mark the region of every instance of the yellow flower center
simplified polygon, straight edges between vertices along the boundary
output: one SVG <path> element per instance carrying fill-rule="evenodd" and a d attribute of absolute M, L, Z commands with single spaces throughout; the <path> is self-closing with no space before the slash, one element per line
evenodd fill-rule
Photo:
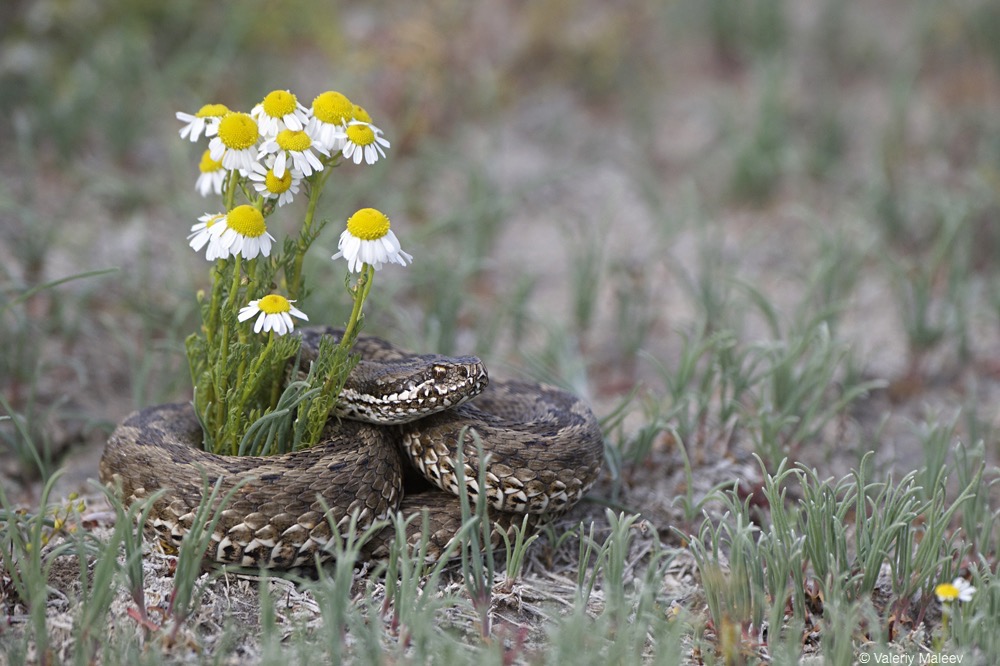
<path fill-rule="evenodd" d="M 267 314 L 277 314 L 290 311 L 290 301 L 284 297 L 276 294 L 270 294 L 258 300 L 258 308 Z"/>
<path fill-rule="evenodd" d="M 369 125 L 363 124 L 349 125 L 346 130 L 347 137 L 350 141 L 359 146 L 365 146 L 370 145 L 375 142 L 375 133 Z"/>
<path fill-rule="evenodd" d="M 286 129 L 278 133 L 276 140 L 279 147 L 287 151 L 303 151 L 311 147 L 312 141 L 308 134 L 304 131 L 294 131 Z"/>
<path fill-rule="evenodd" d="M 210 173 L 222 169 L 222 163 L 214 160 L 210 156 L 210 150 L 205 150 L 202 156 L 199 165 L 200 173 Z"/>
<path fill-rule="evenodd" d="M 246 113 L 229 113 L 223 117 L 219 124 L 218 135 L 220 139 L 226 147 L 235 150 L 242 150 L 252 147 L 257 141 L 259 132 L 257 123 Z"/>
<path fill-rule="evenodd" d="M 365 208 L 358 211 L 347 220 L 347 229 L 350 234 L 362 240 L 369 241 L 378 239 L 386 235 L 390 228 L 389 218 L 379 210 L 372 208 Z"/>
<path fill-rule="evenodd" d="M 281 194 L 285 192 L 290 188 L 292 181 L 291 173 L 287 168 L 284 173 L 283 177 L 277 178 L 274 174 L 273 170 L 268 170 L 265 179 L 265 185 L 269 192 L 276 194 Z"/>
<path fill-rule="evenodd" d="M 282 90 L 275 90 L 270 93 L 263 99 L 262 104 L 263 111 L 269 116 L 273 118 L 281 118 L 286 115 L 293 113 L 296 110 L 297 100 L 296 96 L 288 91 Z"/>
<path fill-rule="evenodd" d="M 361 121 L 367 123 L 372 123 L 372 118 L 364 108 L 358 105 L 353 105 L 352 114 L 352 119 Z"/>
<path fill-rule="evenodd" d="M 262 213 L 254 207 L 250 205 L 240 205 L 229 211 L 226 217 L 228 226 L 243 236 L 254 238 L 261 236 L 266 232 L 266 225 Z"/>
<path fill-rule="evenodd" d="M 200 108 L 198 112 L 196 112 L 195 116 L 200 118 L 213 117 L 223 117 L 231 111 L 223 104 L 206 104 Z"/>
<path fill-rule="evenodd" d="M 935 593 L 939 600 L 944 601 L 951 601 L 957 599 L 960 593 L 956 586 L 950 583 L 943 583 L 935 586 Z"/>
<path fill-rule="evenodd" d="M 322 122 L 339 125 L 351 119 L 354 106 L 347 97 L 337 91 L 328 91 L 319 95 L 314 99 L 312 104 L 314 116 Z"/>

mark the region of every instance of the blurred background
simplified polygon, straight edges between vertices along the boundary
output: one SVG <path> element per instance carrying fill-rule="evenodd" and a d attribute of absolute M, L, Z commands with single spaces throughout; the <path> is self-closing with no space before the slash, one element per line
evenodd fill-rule
<path fill-rule="evenodd" d="M 375 167 L 341 166 L 325 192 L 320 214 L 332 221 L 310 257 L 311 294 L 300 306 L 317 323 L 341 324 L 348 314 L 341 267 L 329 262 L 343 221 L 362 205 L 386 211 L 414 266 L 379 273 L 366 329 L 418 351 L 481 354 L 495 371 L 525 373 L 567 385 L 590 398 L 602 417 L 635 392 L 622 427 L 649 415 L 635 406 L 663 401 L 691 340 L 728 330 L 737 345 L 768 345 L 825 334 L 840 342 L 831 383 L 882 382 L 868 409 L 916 418 L 927 411 L 962 412 L 962 432 L 996 442 L 1000 289 L 1000 4 L 986 0 L 737 0 L 326 2 L 83 0 L 4 0 L 0 12 L 0 389 L 10 420 L 0 423 L 4 485 L 28 494 L 38 476 L 35 449 L 47 473 L 69 454 L 82 478 L 96 476 L 96 456 L 115 423 L 135 408 L 191 396 L 182 340 L 197 326 L 194 294 L 209 284 L 208 265 L 184 241 L 196 217 L 219 207 L 193 190 L 202 146 L 178 139 L 175 114 L 216 102 L 247 111 L 272 89 L 291 89 L 306 106 L 323 90 L 339 90 L 367 109 L 393 146 Z M 276 214 L 294 229 L 302 210 Z"/>

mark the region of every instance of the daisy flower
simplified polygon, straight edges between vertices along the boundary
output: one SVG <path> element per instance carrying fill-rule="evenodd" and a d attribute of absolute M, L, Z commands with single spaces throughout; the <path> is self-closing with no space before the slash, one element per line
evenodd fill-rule
<path fill-rule="evenodd" d="M 301 180 L 303 176 L 302 172 L 295 168 L 285 170 L 284 175 L 280 178 L 276 176 L 272 167 L 275 160 L 273 156 L 268 159 L 266 166 L 259 163 L 255 163 L 249 177 L 253 184 L 254 189 L 265 198 L 271 199 L 278 198 L 277 204 L 279 207 L 291 202 L 294 196 L 298 194 Z"/>
<path fill-rule="evenodd" d="M 249 172 L 257 158 L 258 125 L 250 115 L 243 113 L 229 113 L 219 120 L 217 134 L 211 141 L 209 145 L 211 159 L 222 163 L 223 167 L 229 170 L 239 169 L 244 172 Z"/>
<path fill-rule="evenodd" d="M 223 116 L 230 112 L 226 106 L 221 104 L 208 104 L 203 106 L 194 115 L 182 112 L 176 112 L 175 117 L 186 124 L 179 130 L 180 138 L 189 138 L 191 142 L 196 142 L 203 132 L 206 137 L 216 135 L 219 122 Z"/>
<path fill-rule="evenodd" d="M 355 164 L 361 164 L 362 157 L 369 166 L 376 163 L 380 156 L 384 158 L 385 154 L 383 147 L 388 148 L 391 144 L 381 136 L 382 131 L 371 123 L 360 120 L 351 120 L 346 127 L 346 140 L 342 152 L 345 159 L 353 159 Z"/>
<path fill-rule="evenodd" d="M 241 205 L 232 209 L 222 218 L 210 226 L 209 232 L 212 236 L 212 241 L 218 243 L 220 250 L 250 260 L 260 254 L 265 257 L 269 256 L 272 243 L 275 239 L 266 231 L 266 225 L 262 213 L 251 205 Z"/>
<path fill-rule="evenodd" d="M 270 93 L 258 104 L 251 111 L 250 116 L 257 122 L 261 136 L 268 137 L 273 137 L 285 129 L 300 131 L 304 129 L 309 120 L 308 110 L 299 103 L 295 95 L 286 90 L 275 90 Z"/>
<path fill-rule="evenodd" d="M 952 583 L 944 583 L 940 584 L 935 587 L 935 593 L 940 602 L 949 603 L 957 599 L 962 603 L 971 601 L 976 590 L 976 588 L 963 578 L 959 577 L 954 579 Z"/>
<path fill-rule="evenodd" d="M 365 108 L 353 103 L 352 108 L 351 117 L 347 120 L 354 120 L 370 124 L 373 123 L 372 117 L 368 113 Z"/>
<path fill-rule="evenodd" d="M 209 150 L 205 150 L 199 164 L 200 175 L 196 181 L 196 188 L 203 197 L 214 191 L 215 195 L 216 194 L 221 196 L 228 172 L 223 167 L 221 162 L 212 159 Z"/>
<path fill-rule="evenodd" d="M 244 322 L 258 314 L 254 327 L 254 333 L 274 331 L 279 336 L 294 331 L 292 316 L 308 321 L 308 316 L 292 305 L 295 301 L 291 301 L 282 296 L 275 294 L 270 294 L 260 299 L 251 301 L 239 311 L 238 320 Z"/>
<path fill-rule="evenodd" d="M 382 212 L 372 208 L 366 208 L 358 211 L 348 219 L 346 229 L 340 237 L 338 245 L 339 252 L 332 256 L 334 260 L 343 256 L 348 262 L 349 272 L 360 272 L 365 264 L 371 265 L 375 270 L 379 270 L 383 263 L 395 263 L 403 266 L 412 261 L 412 256 L 402 250 L 399 241 L 391 230 L 389 218 Z"/>
<path fill-rule="evenodd" d="M 190 247 L 199 252 L 208 243 L 208 248 L 206 258 L 211 261 L 221 258 L 227 258 L 229 254 L 228 249 L 224 249 L 213 237 L 211 229 L 215 223 L 224 218 L 226 214 L 222 213 L 211 214 L 208 213 L 198 218 L 199 222 L 191 227 L 191 232 L 188 237 Z"/>
<path fill-rule="evenodd" d="M 318 172 L 323 169 L 323 164 L 313 151 L 314 150 L 325 156 L 329 156 L 329 151 L 322 145 L 314 141 L 307 131 L 303 130 L 295 131 L 287 129 L 281 131 L 272 139 L 267 139 L 260 147 L 258 159 L 266 155 L 275 155 L 271 169 L 278 178 L 284 176 L 287 164 L 290 157 L 293 167 L 301 172 L 303 177 L 310 177 L 314 171 Z"/>
<path fill-rule="evenodd" d="M 345 126 L 352 119 L 354 106 L 347 97 L 337 91 L 327 91 L 317 96 L 312 103 L 312 116 L 306 130 L 322 145 L 332 153 L 339 152 L 343 147 L 346 140 Z"/>

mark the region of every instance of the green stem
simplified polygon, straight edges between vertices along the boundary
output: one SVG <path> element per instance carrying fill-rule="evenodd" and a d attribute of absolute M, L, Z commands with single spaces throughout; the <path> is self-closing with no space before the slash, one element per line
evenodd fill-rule
<path fill-rule="evenodd" d="M 349 348 L 353 345 L 354 339 L 357 335 L 355 331 L 361 317 L 363 304 L 369 293 L 373 282 L 374 269 L 369 264 L 363 264 L 360 276 L 353 290 L 354 298 L 354 303 L 351 315 L 339 344 L 340 348 Z"/>
<path fill-rule="evenodd" d="M 267 360 L 270 353 L 274 345 L 275 337 L 274 330 L 269 333 L 268 341 L 265 346 L 257 356 L 255 361 L 251 364 L 249 375 L 251 377 L 257 377 L 265 360 Z M 243 387 L 240 398 L 242 404 L 246 404 L 252 396 L 253 391 L 257 385 L 249 383 L 245 384 L 240 380 L 238 380 L 238 385 Z M 274 381 L 272 388 L 272 394 L 281 385 Z"/>
<path fill-rule="evenodd" d="M 221 338 L 218 349 L 219 353 L 215 369 L 216 373 L 215 418 L 216 436 L 222 429 L 226 421 L 226 394 L 228 390 L 228 357 L 231 319 L 235 319 L 239 306 L 238 301 L 239 287 L 241 275 L 241 258 L 238 254 L 233 256 L 233 279 L 228 298 L 228 306 L 233 310 L 232 314 L 223 317 Z"/>
<path fill-rule="evenodd" d="M 945 601 L 943 605 L 940 632 L 937 638 L 933 641 L 934 645 L 933 646 L 936 652 L 941 652 L 948 638 L 949 617 L 951 610 L 950 602 Z"/>
<path fill-rule="evenodd" d="M 235 198 L 239 176 L 239 172 L 236 170 L 232 170 L 229 174 L 223 201 L 225 208 L 227 212 L 234 207 Z"/>
<path fill-rule="evenodd" d="M 247 260 L 248 282 L 245 292 L 247 301 L 258 292 L 256 276 L 259 262 L 264 260 L 263 257 Z M 241 360 L 236 373 L 235 386 L 243 387 L 247 368 L 247 359 L 241 355 Z M 248 342 L 249 334 L 246 327 L 237 325 L 236 332 L 239 344 L 244 344 Z M 244 395 L 237 407 L 240 413 L 246 413 L 244 407 L 249 399 Z M 241 305 L 238 300 L 233 307 L 237 319 Z M 259 362 L 249 376 L 254 377 L 259 366 Z M 234 281 L 233 288 L 234 294 L 238 288 L 238 283 Z M 258 358 L 262 358 L 267 349 L 265 349 Z M 271 346 L 270 338 L 267 347 Z"/>
<path fill-rule="evenodd" d="M 213 403 L 216 415 L 215 424 L 221 423 L 222 411 L 222 396 L 219 392 L 220 386 L 225 384 L 220 370 L 224 368 L 225 350 L 228 346 L 225 324 L 222 325 L 223 341 L 216 347 L 216 333 L 219 329 L 222 296 L 224 289 L 224 275 L 227 259 L 218 259 L 213 269 L 211 301 L 207 319 L 203 322 L 206 345 L 210 357 L 208 361 L 214 379 L 212 383 L 214 395 L 207 395 L 209 402 Z M 223 203 L 227 212 L 232 209 L 240 174 L 234 170 L 229 174 L 223 199 Z M 237 281 L 239 274 L 238 259 L 234 271 Z M 217 437 L 220 429 L 215 426 L 213 435 Z M 213 356 L 216 363 L 212 364 Z"/>
<path fill-rule="evenodd" d="M 274 410 L 277 406 L 282 390 L 282 382 L 276 381 L 272 381 L 269 399 L 269 406 L 270 410 Z M 274 341 L 275 337 L 274 331 L 271 331 L 269 340 L 265 352 L 270 351 Z M 274 369 L 272 365 L 271 373 L 272 377 L 274 373 Z M 293 369 L 293 380 L 294 378 L 294 371 Z M 262 357 L 266 356 L 262 353 Z"/>
<path fill-rule="evenodd" d="M 318 202 L 326 181 L 332 171 L 332 167 L 328 165 L 316 176 L 316 180 L 311 184 L 308 204 L 299 238 L 296 247 L 291 278 L 288 281 L 287 288 L 290 299 L 297 299 L 301 290 L 302 268 L 305 254 L 312 242 L 311 235 L 313 223 Z"/>
<path fill-rule="evenodd" d="M 219 304 L 222 292 L 222 279 L 226 262 L 226 259 L 218 259 L 215 264 L 212 270 L 212 291 L 211 302 L 208 315 L 208 319 L 205 323 L 205 335 L 208 346 L 211 347 L 215 333 L 218 328 Z"/>

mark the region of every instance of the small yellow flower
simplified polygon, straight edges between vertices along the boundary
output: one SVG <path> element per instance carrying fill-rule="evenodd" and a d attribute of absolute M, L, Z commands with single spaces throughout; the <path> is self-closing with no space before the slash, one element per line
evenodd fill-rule
<path fill-rule="evenodd" d="M 939 600 L 944 603 L 949 603 L 956 600 L 963 602 L 970 602 L 976 590 L 977 589 L 962 578 L 954 578 L 953 583 L 944 583 L 940 584 L 935 587 L 935 593 Z"/>
<path fill-rule="evenodd" d="M 366 123 L 371 123 L 373 122 L 372 118 L 365 108 L 355 104 L 352 110 L 352 120 L 354 120 Z"/>
<path fill-rule="evenodd" d="M 412 256 L 402 250 L 399 241 L 391 230 L 389 218 L 383 213 L 373 208 L 367 208 L 357 211 L 347 222 L 347 227 L 340 237 L 338 246 L 339 252 L 332 256 L 334 260 L 343 256 L 348 262 L 348 267 L 350 272 L 360 272 L 365 264 L 371 265 L 375 270 L 379 270 L 383 263 L 394 263 L 405 266 L 413 260 Z"/>
<path fill-rule="evenodd" d="M 189 244 L 195 251 L 199 251 L 207 244 L 209 245 L 206 258 L 211 261 L 221 258 L 227 258 L 230 252 L 221 246 L 218 242 L 212 242 L 215 240 L 211 230 L 212 226 L 220 220 L 225 218 L 225 214 L 221 213 L 211 214 L 207 213 L 198 218 L 199 222 L 191 227 L 191 232 L 188 236 Z"/>
<path fill-rule="evenodd" d="M 220 196 L 221 195 L 228 173 L 220 161 L 213 160 L 209 150 L 205 150 L 199 164 L 199 168 L 200 174 L 196 181 L 196 188 L 203 197 L 208 195 L 211 191 Z"/>
<path fill-rule="evenodd" d="M 209 147 L 211 159 L 222 163 L 223 167 L 230 170 L 239 169 L 245 172 L 249 172 L 257 157 L 257 151 L 256 147 L 259 136 L 257 123 L 250 115 L 243 113 L 229 113 L 219 121 L 217 135 L 211 140 Z"/>
<path fill-rule="evenodd" d="M 260 299 L 254 300 L 240 310 L 237 318 L 241 323 L 259 314 L 253 328 L 255 333 L 274 331 L 276 335 L 282 335 L 294 331 L 294 324 L 292 316 L 308 321 L 308 317 L 292 305 L 295 301 L 291 301 L 282 296 L 275 294 L 270 294 Z"/>
<path fill-rule="evenodd" d="M 211 225 L 208 229 L 213 241 L 218 243 L 219 251 L 225 250 L 228 254 L 239 255 L 246 259 L 251 259 L 260 254 L 266 257 L 270 254 L 271 245 L 274 239 L 267 231 L 265 221 L 261 212 L 251 205 L 241 205 L 232 209 L 221 219 Z M 212 242 L 208 253 L 212 252 Z"/>
<path fill-rule="evenodd" d="M 307 128 L 311 135 L 317 138 L 317 142 L 333 153 L 339 152 L 343 147 L 346 137 L 345 129 L 347 122 L 353 119 L 353 110 L 354 106 L 346 96 L 336 91 L 327 91 L 317 96 L 312 102 L 312 117 Z"/>
<path fill-rule="evenodd" d="M 175 117 L 186 124 L 179 132 L 181 138 L 190 138 L 191 142 L 196 142 L 204 131 L 206 137 L 212 136 L 217 133 L 219 121 L 230 110 L 223 104 L 206 104 L 194 114 L 190 114 L 182 112 L 176 112 Z"/>
<path fill-rule="evenodd" d="M 291 202 L 294 196 L 299 193 L 301 180 L 303 176 L 302 172 L 295 168 L 285 170 L 284 175 L 280 177 L 276 176 L 273 165 L 275 159 L 272 155 L 265 164 L 255 163 L 252 171 L 249 176 L 255 190 L 264 197 L 270 199 L 278 198 L 277 204 L 279 207 Z"/>
<path fill-rule="evenodd" d="M 342 152 L 345 159 L 353 159 L 355 164 L 360 164 L 363 158 L 367 164 L 371 165 L 376 163 L 380 156 L 384 158 L 385 154 L 384 148 L 390 148 L 390 142 L 383 138 L 381 130 L 369 122 L 357 120 L 351 120 L 346 127 L 346 140 Z"/>
<path fill-rule="evenodd" d="M 308 112 L 298 101 L 294 94 L 286 90 L 274 90 L 252 109 L 250 114 L 259 125 L 260 134 L 265 137 L 273 137 L 283 130 L 287 129 L 295 131 L 303 130 L 308 120 Z"/>
<path fill-rule="evenodd" d="M 298 169 L 305 178 L 323 169 L 323 164 L 313 151 L 328 157 L 329 153 L 324 146 L 314 141 L 307 131 L 303 130 L 296 131 L 285 129 L 278 133 L 274 138 L 266 140 L 261 144 L 258 159 L 267 155 L 274 155 L 274 159 L 272 169 L 279 178 L 285 176 L 286 166 L 290 159 L 294 168 Z"/>

